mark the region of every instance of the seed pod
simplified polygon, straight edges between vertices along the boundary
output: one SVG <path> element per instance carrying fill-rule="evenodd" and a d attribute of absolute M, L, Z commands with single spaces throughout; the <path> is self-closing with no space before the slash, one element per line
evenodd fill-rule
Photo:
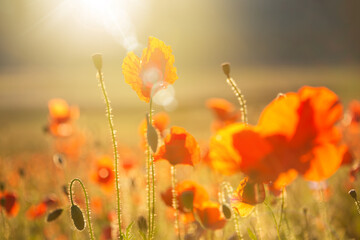
<path fill-rule="evenodd" d="M 77 205 L 72 205 L 71 208 L 71 217 L 77 230 L 82 231 L 85 227 L 85 223 L 82 211 L 81 210 Z"/>
<path fill-rule="evenodd" d="M 193 208 L 194 192 L 192 191 L 185 191 L 181 194 L 180 199 L 180 200 L 182 204 L 186 209 L 190 210 L 194 209 Z"/>
<path fill-rule="evenodd" d="M 348 192 L 351 197 L 356 201 L 357 201 L 357 194 L 355 190 L 356 189 L 352 189 Z"/>
<path fill-rule="evenodd" d="M 226 219 L 230 219 L 232 215 L 230 207 L 226 204 L 222 204 L 222 211 Z"/>
<path fill-rule="evenodd" d="M 92 57 L 92 59 L 96 69 L 99 71 L 101 71 L 102 67 L 102 55 L 100 54 L 94 54 Z"/>
<path fill-rule="evenodd" d="M 149 116 L 149 114 L 146 115 L 147 127 L 147 141 L 149 145 L 154 153 L 157 151 L 158 140 L 158 136 L 157 132 L 150 121 Z"/>
<path fill-rule="evenodd" d="M 225 75 L 229 78 L 230 78 L 230 64 L 228 63 L 223 63 L 222 66 L 223 71 Z"/>
<path fill-rule="evenodd" d="M 137 220 L 137 224 L 141 232 L 146 233 L 147 231 L 147 222 L 144 216 L 140 216 Z"/>
<path fill-rule="evenodd" d="M 53 211 L 49 214 L 48 215 L 46 221 L 49 222 L 56 220 L 62 213 L 63 211 L 63 209 L 57 209 Z"/>

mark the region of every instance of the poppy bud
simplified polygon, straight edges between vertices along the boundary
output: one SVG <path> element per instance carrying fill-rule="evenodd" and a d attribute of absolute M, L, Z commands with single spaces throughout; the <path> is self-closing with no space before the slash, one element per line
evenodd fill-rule
<path fill-rule="evenodd" d="M 356 189 L 352 189 L 348 192 L 351 197 L 356 201 L 357 201 L 357 194 L 355 190 Z"/>
<path fill-rule="evenodd" d="M 94 54 L 92 57 L 92 59 L 96 69 L 99 71 L 101 71 L 102 67 L 102 55 L 100 54 Z"/>
<path fill-rule="evenodd" d="M 226 219 L 230 219 L 232 214 L 231 215 L 231 210 L 229 206 L 226 204 L 222 204 L 222 212 L 224 215 Z"/>
<path fill-rule="evenodd" d="M 155 129 L 150 121 L 149 116 L 149 114 L 146 115 L 147 127 L 147 141 L 149 145 L 154 153 L 157 151 L 158 139 L 158 135 Z"/>
<path fill-rule="evenodd" d="M 222 66 L 223 71 L 225 75 L 229 78 L 230 78 L 230 64 L 228 63 L 223 63 Z"/>
<path fill-rule="evenodd" d="M 52 211 L 47 217 L 46 221 L 49 222 L 56 220 L 62 213 L 63 211 L 63 209 L 57 209 L 53 211 Z"/>
<path fill-rule="evenodd" d="M 140 216 L 137 220 L 137 224 L 141 232 L 146 233 L 147 231 L 147 222 L 145 218 L 146 217 Z"/>
<path fill-rule="evenodd" d="M 82 231 L 85 227 L 85 222 L 82 211 L 81 210 L 77 205 L 72 205 L 71 208 L 71 217 L 77 230 Z"/>

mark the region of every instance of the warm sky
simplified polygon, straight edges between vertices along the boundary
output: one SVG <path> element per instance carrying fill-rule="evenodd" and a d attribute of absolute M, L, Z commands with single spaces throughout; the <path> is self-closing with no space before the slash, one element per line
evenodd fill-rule
<path fill-rule="evenodd" d="M 137 52 L 146 44 L 147 36 L 152 35 L 161 39 L 173 47 L 179 64 L 188 67 L 192 65 L 210 65 L 227 60 L 234 63 L 249 64 L 300 64 L 355 63 L 360 61 L 360 3 L 356 1 L 339 1 L 335 0 L 319 1 L 305 0 L 299 1 L 277 0 L 205 0 L 192 1 L 156 0 L 118 0 L 119 5 L 102 9 L 104 5 L 111 4 L 112 0 L 46 0 L 1 0 L 0 5 L 0 70 L 15 66 L 31 65 L 63 65 L 84 62 L 83 58 L 95 52 L 101 52 L 114 59 L 122 59 L 126 51 L 131 49 L 131 44 L 138 44 Z M 128 46 L 124 46 L 124 41 L 129 41 Z M 107 12 L 101 15 L 102 10 Z"/>

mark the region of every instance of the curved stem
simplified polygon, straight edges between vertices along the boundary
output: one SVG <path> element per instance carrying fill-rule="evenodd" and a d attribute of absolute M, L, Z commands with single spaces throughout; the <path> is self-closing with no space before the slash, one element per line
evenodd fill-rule
<path fill-rule="evenodd" d="M 85 188 L 81 180 L 77 178 L 76 178 L 72 180 L 70 184 L 70 200 L 72 205 L 75 205 L 73 201 L 73 194 L 72 187 L 74 182 L 77 181 L 81 186 L 83 190 L 83 192 L 85 196 L 86 209 L 87 213 L 87 218 L 89 227 L 89 231 L 90 239 L 94 240 L 94 236 L 91 221 L 90 214 L 89 203 L 89 199 Z"/>
<path fill-rule="evenodd" d="M 155 230 L 155 167 L 153 159 L 153 155 L 150 150 L 150 158 L 151 168 L 151 172 L 152 190 L 151 188 L 152 194 L 152 200 L 151 198 L 152 210 L 151 214 L 152 216 L 152 224 L 151 222 L 152 230 L 151 228 L 152 237 L 153 237 Z M 149 108 L 150 106 L 149 113 L 149 121 L 152 125 L 153 105 L 152 98 L 150 98 Z"/>
<path fill-rule="evenodd" d="M 98 71 L 98 75 L 101 88 L 105 100 L 106 106 L 106 112 L 110 129 L 113 147 L 114 154 L 114 158 L 115 164 L 114 162 L 115 178 L 115 182 L 117 205 L 117 213 L 119 233 L 120 239 L 122 235 L 122 231 L 121 224 L 122 226 L 121 215 L 121 211 L 120 190 L 119 180 L 118 165 L 119 159 L 117 147 L 116 134 L 112 118 L 112 111 L 106 90 L 104 80 L 103 82 L 103 77 L 102 73 L 99 69 Z"/>
<path fill-rule="evenodd" d="M 176 170 L 174 165 L 171 165 L 171 173 L 172 199 L 172 205 L 175 211 L 174 214 L 175 220 L 174 224 L 175 230 L 176 235 L 177 233 L 178 240 L 182 239 L 181 238 L 180 234 L 179 221 L 179 215 L 177 197 L 177 193 L 175 189 L 176 185 Z"/>
<path fill-rule="evenodd" d="M 231 77 L 227 77 L 227 82 L 231 87 L 239 102 L 240 106 L 241 115 L 241 119 L 243 123 L 248 124 L 247 110 L 246 101 L 240 90 L 237 86 L 235 82 Z"/>

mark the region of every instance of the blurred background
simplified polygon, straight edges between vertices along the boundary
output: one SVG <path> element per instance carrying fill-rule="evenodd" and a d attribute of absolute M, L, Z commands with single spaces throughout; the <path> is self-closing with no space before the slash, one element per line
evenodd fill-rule
<path fill-rule="evenodd" d="M 261 110 L 280 92 L 296 91 L 302 85 L 327 86 L 340 96 L 345 105 L 353 98 L 360 98 L 360 2 L 355 0 L 338 1 L 334 0 L 321 1 L 253 0 L 200 0 L 196 1 L 150 0 L 86 0 L 1 0 L 0 5 L 0 129 L 2 133 L 0 143 L 9 145 L 13 141 L 21 141 L 23 135 L 40 136 L 39 130 L 47 120 L 47 101 L 52 98 L 63 98 L 73 105 L 78 105 L 80 109 L 80 121 L 99 134 L 103 134 L 108 138 L 103 102 L 91 58 L 94 53 L 103 53 L 105 80 L 114 109 L 115 123 L 120 130 L 119 139 L 133 143 L 137 140 L 130 140 L 147 109 L 147 105 L 139 100 L 136 94 L 124 81 L 121 68 L 122 61 L 129 50 L 140 54 L 147 43 L 148 36 L 155 36 L 172 47 L 179 78 L 173 86 L 176 102 L 171 109 L 172 125 L 182 125 L 199 137 L 208 137 L 211 115 L 204 105 L 207 98 L 222 97 L 236 104 L 236 99 L 226 83 L 220 65 L 225 61 L 231 63 L 233 76 L 248 102 L 250 122 L 255 124 Z M 27 148 L 38 148 L 35 144 Z M 162 107 L 158 106 L 156 110 L 161 111 Z"/>

